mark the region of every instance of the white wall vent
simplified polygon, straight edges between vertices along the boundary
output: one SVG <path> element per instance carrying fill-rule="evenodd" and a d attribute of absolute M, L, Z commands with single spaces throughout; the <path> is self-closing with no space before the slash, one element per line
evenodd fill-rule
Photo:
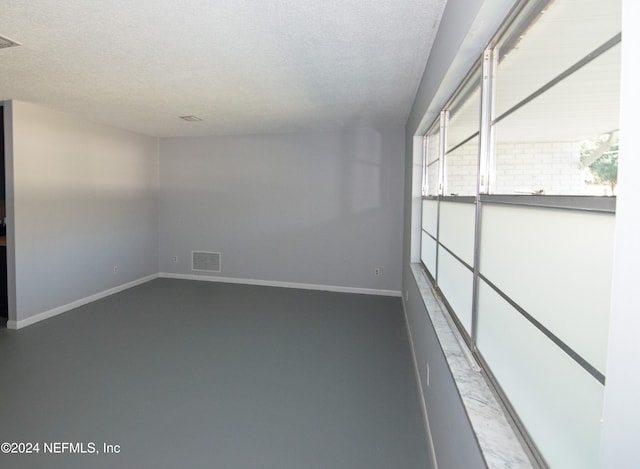
<path fill-rule="evenodd" d="M 192 271 L 221 272 L 221 253 L 217 252 L 196 251 L 192 251 Z"/>

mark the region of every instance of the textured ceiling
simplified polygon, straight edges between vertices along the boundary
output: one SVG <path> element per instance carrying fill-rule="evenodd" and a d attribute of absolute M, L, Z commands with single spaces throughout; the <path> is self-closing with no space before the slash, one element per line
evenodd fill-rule
<path fill-rule="evenodd" d="M 0 34 L 23 44 L 19 47 L 0 50 L 0 100 L 11 99 L 30 101 L 118 127 L 156 136 L 235 134 L 292 131 L 310 128 L 387 124 L 405 125 L 446 0 L 109 0 L 105 1 L 33 0 L 0 0 Z M 177 118 L 181 115 L 197 115 L 204 121 L 190 124 Z"/>

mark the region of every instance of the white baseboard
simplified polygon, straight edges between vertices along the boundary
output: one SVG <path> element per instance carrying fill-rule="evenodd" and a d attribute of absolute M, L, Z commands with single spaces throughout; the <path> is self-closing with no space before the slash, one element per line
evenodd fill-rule
<path fill-rule="evenodd" d="M 401 297 L 401 291 L 395 290 L 387 290 L 340 286 L 289 282 L 273 281 L 215 276 L 187 274 L 179 274 L 162 272 L 158 274 L 160 278 L 166 278 L 203 281 L 240 284 L 289 288 L 312 290 L 373 295 Z"/>
<path fill-rule="evenodd" d="M 290 288 L 336 292 L 401 297 L 401 291 L 338 286 L 289 282 L 272 281 L 226 277 L 186 274 L 161 273 L 150 275 L 112 288 L 52 309 L 17 321 L 7 320 L 7 328 L 15 330 L 20 329 L 79 307 L 122 291 L 142 284 L 158 278 L 168 278 L 204 281 L 241 284 Z"/>
<path fill-rule="evenodd" d="M 29 317 L 22 320 L 15 321 L 11 320 L 7 321 L 7 328 L 17 330 L 63 313 L 122 291 L 142 284 L 158 278 L 158 274 L 152 274 L 98 293 L 49 310 Z"/>

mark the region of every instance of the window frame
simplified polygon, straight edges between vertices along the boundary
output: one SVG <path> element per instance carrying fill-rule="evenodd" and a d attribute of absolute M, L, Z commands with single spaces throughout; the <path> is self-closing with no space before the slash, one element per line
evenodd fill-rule
<path fill-rule="evenodd" d="M 486 374 L 491 386 L 505 408 L 509 416 L 536 463 L 542 467 L 547 467 L 547 463 L 520 417 L 477 347 L 478 327 L 478 296 L 479 280 L 485 280 L 479 270 L 480 258 L 480 241 L 482 206 L 495 204 L 550 208 L 562 210 L 596 212 L 616 214 L 616 196 L 494 194 L 492 190 L 496 176 L 495 157 L 495 125 L 503 119 L 621 41 L 621 32 L 604 44 L 520 101 L 499 116 L 494 117 L 495 76 L 499 53 L 495 46 L 508 35 L 518 31 L 523 32 L 534 24 L 541 10 L 548 6 L 550 0 L 522 0 L 514 8 L 497 31 L 483 52 L 482 56 L 476 61 L 423 135 L 423 174 L 422 201 L 435 201 L 437 205 L 436 255 L 435 272 L 431 273 L 422 260 L 422 239 L 420 243 L 420 265 L 432 283 L 439 298 L 473 356 Z M 475 206 L 474 261 L 471 267 L 473 271 L 472 318 L 471 333 L 467 332 L 453 309 L 440 289 L 438 281 L 439 264 L 438 259 L 441 248 L 457 256 L 440 242 L 440 202 L 471 203 Z M 476 137 L 480 138 L 477 162 L 478 166 L 476 192 L 474 196 L 448 196 L 442 191 L 447 187 L 446 156 Z M 448 150 L 446 140 L 449 111 L 464 103 L 464 92 L 481 66 L 481 100 L 478 132 L 464 139 Z M 427 180 L 427 139 L 438 126 L 440 130 L 440 142 L 438 159 L 439 171 L 439 187 L 436 195 L 428 195 Z M 599 376 L 596 370 L 590 373 L 604 385 L 604 375 Z M 421 221 L 421 233 L 425 230 Z"/>

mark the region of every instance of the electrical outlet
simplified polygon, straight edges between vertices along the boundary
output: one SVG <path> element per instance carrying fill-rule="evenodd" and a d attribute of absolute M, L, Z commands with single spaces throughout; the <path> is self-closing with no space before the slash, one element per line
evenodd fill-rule
<path fill-rule="evenodd" d="M 374 275 L 376 276 L 380 276 L 381 274 L 381 269 L 379 268 L 375 268 L 374 271 Z"/>
<path fill-rule="evenodd" d="M 113 268 L 113 272 L 114 274 L 118 273 L 119 269 L 119 268 L 116 264 Z"/>
<path fill-rule="evenodd" d="M 178 261 L 178 256 L 173 256 L 172 259 L 174 263 L 177 263 Z"/>

